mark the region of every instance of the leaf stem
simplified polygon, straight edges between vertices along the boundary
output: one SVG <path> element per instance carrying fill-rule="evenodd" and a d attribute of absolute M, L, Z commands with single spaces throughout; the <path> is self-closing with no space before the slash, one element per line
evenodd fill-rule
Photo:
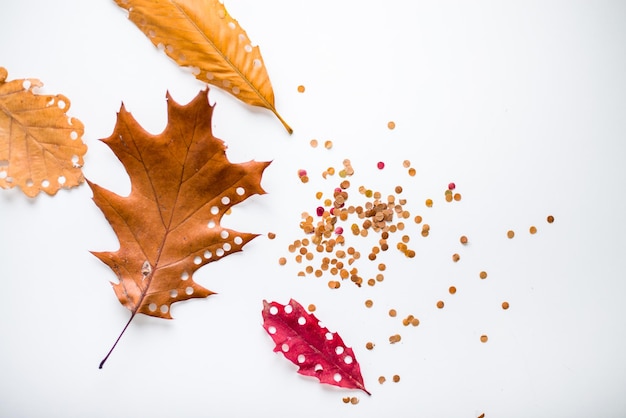
<path fill-rule="evenodd" d="M 107 360 L 118 343 L 133 319 L 136 314 L 136 310 L 135 312 L 132 312 L 131 316 L 127 323 L 124 327 L 120 334 L 111 348 L 99 365 L 99 369 L 102 369 L 104 364 Z"/>
<path fill-rule="evenodd" d="M 276 116 L 283 125 L 287 131 L 290 135 L 293 133 L 293 130 L 287 123 L 280 115 L 274 107 L 272 105 L 271 110 Z"/>

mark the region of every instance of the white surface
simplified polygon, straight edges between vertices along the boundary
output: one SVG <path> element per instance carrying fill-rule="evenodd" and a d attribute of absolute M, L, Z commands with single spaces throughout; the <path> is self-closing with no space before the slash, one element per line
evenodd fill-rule
<path fill-rule="evenodd" d="M 240 253 L 203 267 L 194 277 L 219 295 L 174 305 L 174 321 L 137 317 L 102 371 L 96 367 L 129 317 L 108 285 L 115 275 L 88 251 L 115 250 L 119 244 L 86 187 L 29 200 L 17 190 L 0 190 L 1 275 L 3 299 L 0 308 L 0 417 L 318 417 L 323 416 L 470 417 L 622 417 L 626 415 L 626 329 L 624 259 L 626 169 L 626 5 L 620 1 L 464 2 L 228 0 L 226 7 L 261 48 L 275 90 L 277 109 L 296 131 L 290 137 L 270 112 L 247 106 L 213 88 L 215 134 L 227 142 L 231 161 L 273 160 L 262 181 L 268 194 L 246 201 L 228 220 L 241 231 L 279 234 L 273 242 L 261 235 Z M 126 173 L 107 147 L 97 141 L 110 135 L 122 100 L 143 127 L 157 134 L 166 125 L 166 89 L 180 103 L 187 103 L 203 86 L 157 50 L 112 1 L 21 1 L 0 6 L 0 65 L 7 67 L 10 79 L 33 77 L 44 81 L 43 93 L 62 93 L 72 100 L 70 114 L 84 121 L 88 150 L 84 171 L 88 179 L 124 195 L 130 189 Z M 276 261 L 294 239 L 302 238 L 298 225 L 301 211 L 315 211 L 315 191 L 331 192 L 338 180 L 324 181 L 320 173 L 330 165 L 339 169 L 344 158 L 350 158 L 356 171 L 350 198 L 353 205 L 364 202 L 356 190 L 361 183 L 386 195 L 401 183 L 410 213 L 427 216 L 434 230 L 425 240 L 410 221 L 417 258 L 406 261 L 393 247 L 382 257 L 388 266 L 385 282 L 373 288 L 345 285 L 332 292 L 324 280 L 298 278 L 295 261 L 281 268 Z M 272 350 L 273 344 L 261 326 L 262 299 L 286 302 L 291 298 L 318 305 L 317 315 L 353 347 L 372 396 L 323 385 L 297 374 L 294 366 Z M 347 236 L 364 255 L 360 269 L 366 279 L 374 271 L 366 257 L 370 242 Z M 455 181 L 464 199 L 451 205 L 442 200 L 448 181 Z M 418 328 L 403 328 L 399 319 L 412 312 L 423 321 Z M 308 146 L 311 138 L 334 140 L 333 150 Z M 301 167 L 310 171 L 311 183 L 301 185 L 296 173 Z M 418 176 L 410 178 L 400 164 L 410 158 Z M 342 396 L 359 396 L 359 405 L 343 405 Z M 400 331 L 402 342 L 391 347 L 385 340 Z M 462 233 L 470 236 L 470 245 L 462 249 L 457 240 Z M 487 281 L 477 280 L 478 270 L 490 272 Z M 399 311 L 398 319 L 385 315 L 391 306 Z M 422 204 L 428 196 L 436 201 L 430 210 Z M 376 303 L 370 311 L 362 306 L 368 297 Z M 374 351 L 363 349 L 369 340 L 378 342 Z M 462 254 L 459 264 L 449 261 L 453 252 Z M 518 232 L 512 241 L 504 236 L 509 228 Z M 504 299 L 512 304 L 507 312 L 498 307 Z M 374 167 L 380 159 L 388 165 L 382 172 Z M 397 372 L 403 380 L 395 385 L 389 378 Z M 434 308 L 438 299 L 447 301 L 444 310 Z M 452 297 L 446 291 L 451 284 L 460 290 Z M 532 237 L 527 231 L 533 223 L 540 231 Z M 394 131 L 385 128 L 389 119 L 398 123 Z M 544 221 L 550 213 L 557 219 L 551 226 Z M 382 387 L 376 380 L 381 374 L 389 379 Z M 479 343 L 481 333 L 489 335 L 489 343 Z"/>

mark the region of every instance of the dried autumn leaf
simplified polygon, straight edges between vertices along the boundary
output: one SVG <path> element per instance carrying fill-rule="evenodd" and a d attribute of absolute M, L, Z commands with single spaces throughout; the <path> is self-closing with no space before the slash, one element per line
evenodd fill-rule
<path fill-rule="evenodd" d="M 81 139 L 84 131 L 83 125 L 79 120 L 66 116 L 71 103 L 64 95 L 39 95 L 34 93 L 34 89 L 43 85 L 38 79 L 22 79 L 6 81 L 8 74 L 6 68 L 0 67 L 0 187 L 7 189 L 18 185 L 27 196 L 34 197 L 42 190 L 51 195 L 57 194 L 58 189 L 75 187 L 84 182 L 84 178 L 81 169 L 87 148 Z"/>
<path fill-rule="evenodd" d="M 115 128 L 111 136 L 103 140 L 121 161 L 130 176 L 132 188 L 129 197 L 122 197 L 88 181 L 93 191 L 93 199 L 113 228 L 120 242 L 120 249 L 115 252 L 93 252 L 117 274 L 120 283 L 111 283 L 120 302 L 131 311 L 131 316 L 120 337 L 137 313 L 169 319 L 171 304 L 193 298 L 204 298 L 214 293 L 192 281 L 194 272 L 204 265 L 239 251 L 257 235 L 224 228 L 220 225 L 221 218 L 227 210 L 252 195 L 265 193 L 260 184 L 263 172 L 270 162 L 229 163 L 225 153 L 226 145 L 212 135 L 211 123 L 213 107 L 208 104 L 208 91 L 200 92 L 188 105 L 179 105 L 168 95 L 168 125 L 160 135 L 152 135 L 145 131 L 122 105 Z M 100 365 L 104 363 L 117 343 L 118 339 Z"/>
<path fill-rule="evenodd" d="M 352 349 L 346 346 L 339 334 L 330 332 L 312 313 L 308 313 L 297 301 L 291 299 L 288 305 L 265 301 L 262 313 L 264 321 L 263 326 L 276 344 L 274 351 L 280 352 L 293 363 L 299 366 L 298 373 L 308 376 L 317 377 L 321 382 L 341 387 L 362 390 L 370 395 L 365 388 L 359 365 L 356 360 Z"/>
<path fill-rule="evenodd" d="M 248 104 L 269 109 L 277 116 L 288 132 L 293 133 L 291 129 L 278 113 L 275 107 L 274 93 L 258 46 L 253 46 L 246 33 L 235 19 L 231 17 L 222 3 L 218 0 L 115 0 L 118 5 L 129 12 L 129 18 L 151 41 L 157 47 L 163 47 L 168 56 L 181 66 L 192 68 L 197 79 L 216 86 L 227 91 Z"/>

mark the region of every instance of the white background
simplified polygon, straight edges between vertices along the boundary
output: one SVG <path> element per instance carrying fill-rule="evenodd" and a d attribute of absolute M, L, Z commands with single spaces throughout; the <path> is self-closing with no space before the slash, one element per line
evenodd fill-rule
<path fill-rule="evenodd" d="M 119 243 L 85 187 L 30 199 L 17 190 L 0 190 L 0 417 L 318 417 L 323 416 L 470 417 L 622 417 L 626 415 L 626 329 L 624 260 L 626 169 L 626 3 L 619 1 L 333 1 L 229 0 L 226 6 L 260 48 L 274 88 L 278 110 L 296 131 L 290 137 L 270 111 L 253 108 L 212 87 L 215 135 L 227 142 L 230 161 L 273 160 L 262 181 L 267 194 L 251 198 L 224 220 L 235 229 L 262 234 L 239 253 L 199 269 L 194 279 L 219 295 L 174 305 L 172 321 L 137 316 L 102 371 L 96 368 L 129 317 L 109 286 L 115 275 L 88 251 L 115 251 Z M 69 114 L 84 121 L 87 153 L 83 172 L 90 180 L 123 195 L 129 192 L 129 181 L 122 166 L 99 140 L 110 135 L 122 100 L 145 129 L 158 134 L 166 125 L 166 90 L 181 104 L 190 101 L 204 86 L 154 47 L 111 0 L 4 1 L 0 9 L 0 66 L 7 67 L 10 79 L 33 77 L 45 82 L 41 93 L 66 95 L 71 101 Z M 410 261 L 392 248 L 380 258 L 388 266 L 384 283 L 360 289 L 346 282 L 337 290 L 327 289 L 327 279 L 301 278 L 287 244 L 304 237 L 298 227 L 301 211 L 315 211 L 317 190 L 330 194 L 338 182 L 337 176 L 324 181 L 320 173 L 331 165 L 339 170 L 344 157 L 355 167 L 349 204 L 363 204 L 359 184 L 389 194 L 400 183 L 412 215 L 421 214 L 433 227 L 427 239 L 409 219 L 406 230 L 418 255 Z M 276 353 L 261 324 L 262 299 L 285 303 L 292 297 L 305 305 L 316 303 L 318 317 L 353 347 L 371 395 L 320 384 L 296 373 L 295 366 Z M 348 241 L 364 254 L 358 267 L 366 279 L 376 272 L 366 256 L 373 241 L 346 235 Z M 449 181 L 455 181 L 464 200 L 446 204 L 443 194 Z M 421 319 L 419 328 L 404 328 L 399 320 L 410 313 Z M 332 150 L 308 145 L 313 138 L 335 142 Z M 299 168 L 307 169 L 312 180 L 304 186 L 296 176 Z M 409 178 L 402 160 L 409 158 L 418 175 Z M 389 346 L 387 336 L 399 332 L 403 342 Z M 358 396 L 359 405 L 343 405 L 343 396 Z M 457 242 L 462 233 L 471 239 L 465 248 Z M 277 265 L 280 255 L 290 258 L 286 267 Z M 476 278 L 481 269 L 489 272 L 487 281 Z M 388 318 L 388 308 L 398 309 L 398 318 Z M 427 197 L 436 201 L 430 210 L 423 205 Z M 372 310 L 363 306 L 367 297 L 375 301 Z M 377 344 L 373 351 L 364 350 L 367 340 Z M 513 241 L 506 238 L 508 228 L 517 231 Z M 459 289 L 453 297 L 446 292 L 451 284 Z M 504 299 L 512 305 L 507 312 L 499 307 Z M 398 125 L 393 132 L 385 127 L 391 119 Z M 552 213 L 557 220 L 550 226 L 544 219 Z M 481 333 L 490 336 L 486 345 L 478 341 Z M 447 303 L 444 309 L 434 307 L 439 298 Z M 375 169 L 378 160 L 387 163 L 383 171 Z M 530 225 L 538 226 L 537 235 L 527 233 Z M 457 264 L 450 259 L 456 251 L 462 256 Z M 393 373 L 401 375 L 400 383 L 391 383 Z"/>

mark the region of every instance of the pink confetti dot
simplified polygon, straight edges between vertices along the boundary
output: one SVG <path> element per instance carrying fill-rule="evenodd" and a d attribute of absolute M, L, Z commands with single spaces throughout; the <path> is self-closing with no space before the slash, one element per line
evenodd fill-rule
<path fill-rule="evenodd" d="M 377 168 L 382 170 L 385 166 L 384 162 L 380 161 L 382 162 L 378 162 L 377 164 Z"/>
<path fill-rule="evenodd" d="M 337 227 L 335 230 L 335 234 L 340 235 L 343 233 L 343 228 L 341 227 Z"/>
<path fill-rule="evenodd" d="M 298 172 L 299 177 L 302 177 L 307 175 L 307 171 L 303 169 L 299 169 Z"/>

